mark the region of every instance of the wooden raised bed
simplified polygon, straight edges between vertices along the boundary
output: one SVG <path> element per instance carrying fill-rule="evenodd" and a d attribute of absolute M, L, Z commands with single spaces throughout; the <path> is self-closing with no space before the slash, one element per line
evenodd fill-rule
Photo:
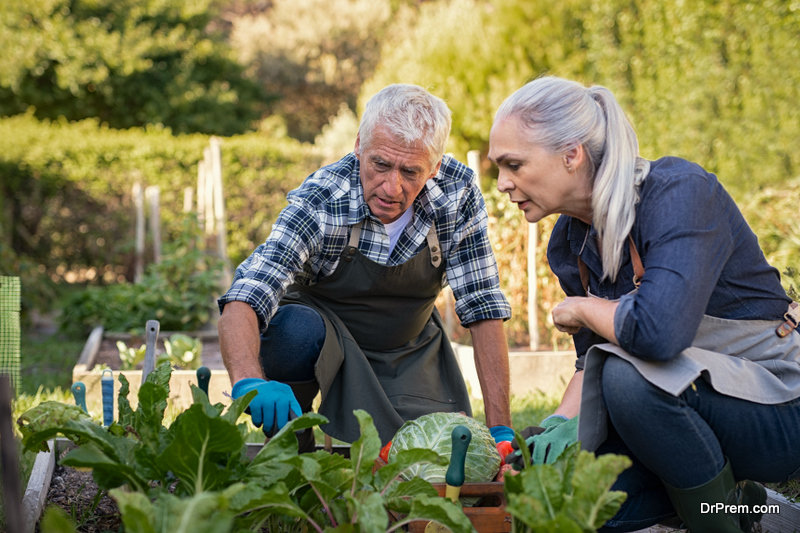
<path fill-rule="evenodd" d="M 130 392 L 128 398 L 132 405 L 136 406 L 141 379 L 142 370 L 119 370 L 119 358 L 116 343 L 119 339 L 129 346 L 138 346 L 145 343 L 144 337 L 135 337 L 125 333 L 105 332 L 102 326 L 98 326 L 92 331 L 87 340 L 72 374 L 73 382 L 80 381 L 86 385 L 86 401 L 89 412 L 94 415 L 102 413 L 101 377 L 102 373 L 92 369 L 97 365 L 105 363 L 112 369 L 114 381 L 114 418 L 117 418 L 116 396 L 119 390 L 119 374 L 124 375 L 130 384 Z M 223 394 L 231 390 L 229 376 L 222 363 L 217 332 L 201 331 L 199 332 L 180 332 L 191 337 L 200 339 L 203 344 L 202 364 L 211 370 L 208 393 L 209 398 L 212 403 L 230 404 L 231 399 Z M 173 370 L 169 386 L 170 390 L 169 402 L 180 412 L 192 405 L 191 384 L 197 385 L 196 370 Z M 158 336 L 157 353 L 164 352 L 163 339 L 167 339 L 174 332 L 161 332 Z"/>

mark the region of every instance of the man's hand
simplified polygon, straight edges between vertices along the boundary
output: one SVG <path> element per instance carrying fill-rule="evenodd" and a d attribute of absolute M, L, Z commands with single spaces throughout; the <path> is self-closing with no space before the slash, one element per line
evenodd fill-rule
<path fill-rule="evenodd" d="M 523 437 L 527 431 L 530 436 L 525 439 L 531 454 L 531 464 L 538 464 L 553 463 L 562 452 L 570 445 L 577 442 L 577 436 L 578 416 L 568 419 L 560 415 L 552 415 L 543 420 L 539 426 L 533 426 L 523 431 Z M 523 465 L 521 454 L 515 442 L 511 445 L 517 450 L 506 458 L 506 463 L 513 463 L 516 469 L 521 469 Z"/>
<path fill-rule="evenodd" d="M 253 399 L 246 410 L 251 416 L 253 424 L 257 427 L 261 427 L 267 437 L 273 437 L 289 420 L 302 414 L 302 410 L 290 387 L 285 384 L 275 381 L 268 381 L 258 378 L 245 378 L 236 382 L 232 389 L 232 395 L 235 400 L 253 390 L 257 390 L 257 395 Z"/>

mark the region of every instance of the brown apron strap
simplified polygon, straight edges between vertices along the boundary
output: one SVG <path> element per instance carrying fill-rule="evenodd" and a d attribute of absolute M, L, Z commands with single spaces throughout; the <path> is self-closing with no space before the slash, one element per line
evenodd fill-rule
<path fill-rule="evenodd" d="M 629 235 L 628 241 L 630 254 L 633 265 L 634 272 L 633 283 L 638 290 L 645 271 L 640 256 L 631 236 Z M 589 296 L 589 274 L 588 267 L 579 255 L 578 258 L 579 276 L 586 295 Z"/>
<path fill-rule="evenodd" d="M 433 267 L 438 268 L 441 263 L 441 259 L 442 254 L 440 248 L 440 244 L 436 233 L 435 226 L 435 222 L 432 221 L 430 230 L 427 235 L 427 242 L 430 250 L 431 258 L 431 263 Z"/>
<path fill-rule="evenodd" d="M 432 222 L 431 227 L 426 238 L 431 254 L 431 263 L 433 267 L 438 268 L 442 260 L 442 255 L 438 238 L 435 227 L 435 222 Z M 352 226 L 351 234 L 349 239 L 348 246 L 352 248 L 358 248 L 358 244 L 360 239 L 361 228 L 361 224 Z"/>

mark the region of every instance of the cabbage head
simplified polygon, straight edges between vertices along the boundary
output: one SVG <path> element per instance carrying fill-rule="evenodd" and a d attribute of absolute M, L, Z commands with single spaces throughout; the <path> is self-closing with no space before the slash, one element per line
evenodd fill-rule
<path fill-rule="evenodd" d="M 404 423 L 393 438 L 388 458 L 390 463 L 400 451 L 417 448 L 429 449 L 435 451 L 440 455 L 450 459 L 452 450 L 451 434 L 454 427 L 464 425 L 471 431 L 472 436 L 467 452 L 465 463 L 465 483 L 489 482 L 497 475 L 501 465 L 501 457 L 497 451 L 495 442 L 488 428 L 483 424 L 472 418 L 459 413 L 432 413 Z M 447 466 L 429 464 L 417 464 L 400 474 L 406 482 L 414 477 L 419 477 L 431 483 L 444 483 Z M 474 505 L 478 498 L 464 498 L 461 502 L 465 505 Z"/>

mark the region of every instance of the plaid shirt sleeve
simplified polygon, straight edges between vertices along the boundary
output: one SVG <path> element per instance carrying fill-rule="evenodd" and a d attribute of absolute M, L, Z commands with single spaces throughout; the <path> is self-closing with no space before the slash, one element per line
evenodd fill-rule
<path fill-rule="evenodd" d="M 488 216 L 486 206 L 474 173 L 456 160 L 451 160 L 451 164 L 462 169 L 450 169 L 450 164 L 445 168 L 445 172 L 453 172 L 456 176 L 460 176 L 461 188 L 460 195 L 452 195 L 457 206 L 452 241 L 448 255 L 447 280 L 453 291 L 456 302 L 456 311 L 463 326 L 485 319 L 497 319 L 506 320 L 511 317 L 510 305 L 500 288 L 498 268 L 488 235 Z"/>
<path fill-rule="evenodd" d="M 229 301 L 242 301 L 250 304 L 256 313 L 260 330 L 264 331 L 269 321 L 276 311 L 280 300 L 310 257 L 314 256 L 322 246 L 322 226 L 321 213 L 303 202 L 296 201 L 289 204 L 280 214 L 266 242 L 256 248 L 252 254 L 237 267 L 231 287 L 218 301 L 220 312 Z"/>

